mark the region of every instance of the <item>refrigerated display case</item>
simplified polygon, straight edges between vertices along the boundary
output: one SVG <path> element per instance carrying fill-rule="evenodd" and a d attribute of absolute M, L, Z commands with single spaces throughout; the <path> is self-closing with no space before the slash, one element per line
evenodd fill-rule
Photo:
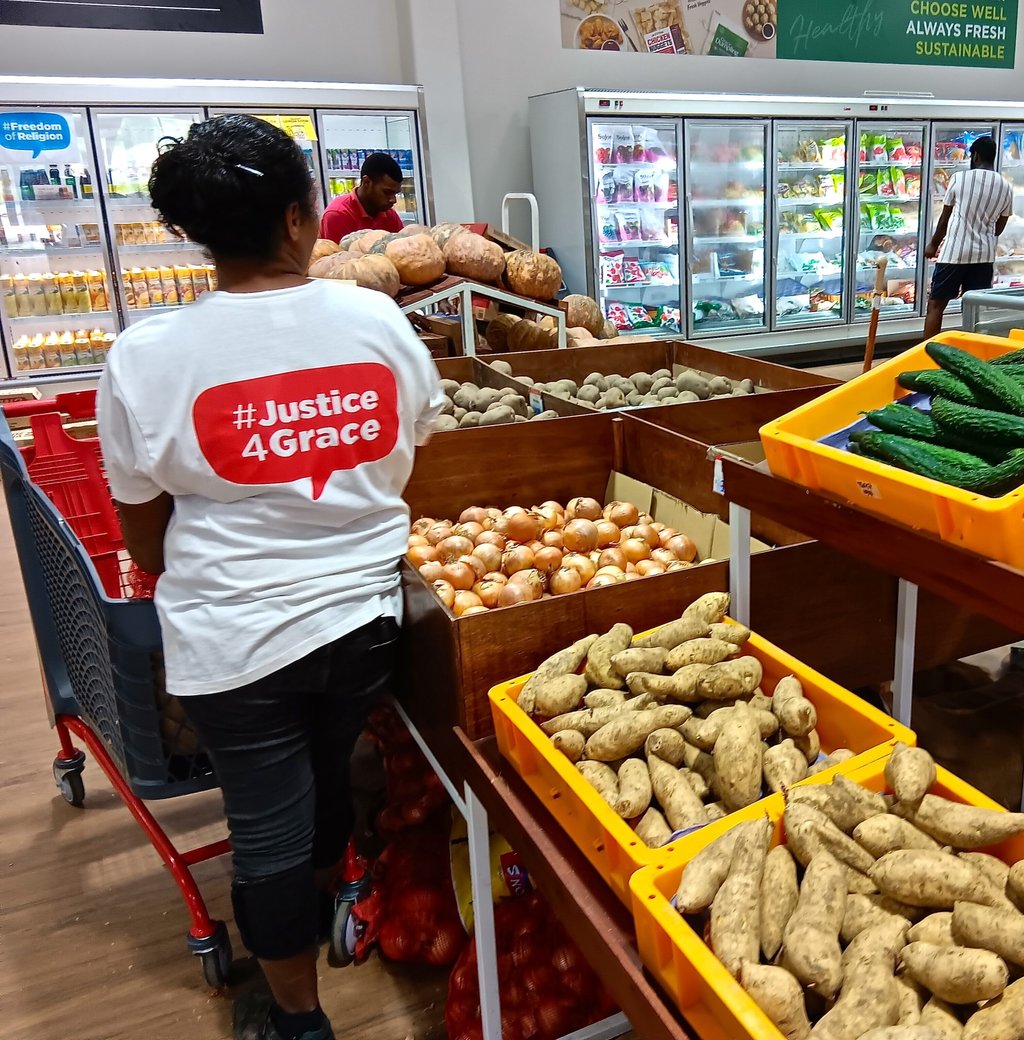
<path fill-rule="evenodd" d="M 558 256 L 568 289 L 610 299 L 602 284 L 601 200 L 592 146 L 596 126 L 606 134 L 645 125 L 672 126 L 684 160 L 680 188 L 684 205 L 682 238 L 676 249 L 682 284 L 671 289 L 688 335 L 722 349 L 754 353 L 818 352 L 845 345 L 862 346 L 878 260 L 888 260 L 878 340 L 919 337 L 931 270 L 922 259 L 948 176 L 965 167 L 966 148 L 985 131 L 1003 140 L 1002 168 L 1022 194 L 1000 244 L 996 284 L 1024 282 L 1024 103 L 869 97 L 854 98 L 784 97 L 666 92 L 635 92 L 574 88 L 529 99 L 534 191 L 539 200 L 542 240 Z M 637 295 L 639 325 L 619 332 L 647 334 L 654 302 Z M 761 141 L 764 159 L 754 157 Z"/>
<path fill-rule="evenodd" d="M 594 122 L 590 128 L 590 149 L 595 196 L 593 209 L 594 235 L 599 244 L 598 297 L 606 317 L 622 331 L 643 325 L 649 334 L 680 332 L 679 184 L 679 157 L 678 124 L 674 122 L 647 122 L 635 125 Z"/>
<path fill-rule="evenodd" d="M 406 221 L 431 221 L 429 167 L 422 116 L 421 87 L 212 81 L 82 80 L 0 77 L 0 118 L 43 117 L 56 126 L 66 121 L 68 139 L 14 152 L 0 148 L 0 298 L 0 339 L 4 348 L 0 379 L 95 378 L 118 331 L 162 308 L 185 306 L 216 286 L 214 267 L 197 244 L 177 238 L 161 225 L 147 195 L 149 173 L 161 139 L 185 136 L 193 123 L 218 114 L 247 111 L 287 130 L 303 149 L 320 204 L 332 196 L 326 158 L 339 159 L 345 135 L 353 126 L 378 126 L 381 140 L 394 150 L 407 175 L 400 204 Z M 373 150 L 379 139 L 363 139 Z"/>

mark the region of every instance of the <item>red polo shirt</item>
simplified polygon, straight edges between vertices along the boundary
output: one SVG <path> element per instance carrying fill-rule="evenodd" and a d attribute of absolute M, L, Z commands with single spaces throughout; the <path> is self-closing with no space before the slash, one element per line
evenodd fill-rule
<path fill-rule="evenodd" d="M 319 234 L 321 238 L 337 242 L 347 235 L 360 230 L 383 230 L 396 233 L 404 228 L 400 215 L 393 209 L 386 210 L 374 217 L 368 216 L 355 191 L 352 192 L 335 198 L 329 204 L 322 215 Z"/>

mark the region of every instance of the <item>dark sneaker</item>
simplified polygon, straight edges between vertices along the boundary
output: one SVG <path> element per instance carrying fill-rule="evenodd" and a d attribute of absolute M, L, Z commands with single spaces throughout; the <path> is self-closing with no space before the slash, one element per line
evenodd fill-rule
<path fill-rule="evenodd" d="M 234 1040 L 284 1040 L 272 1021 L 271 1012 L 273 1008 L 273 1001 L 269 994 L 262 993 L 247 995 L 236 1000 L 234 1007 Z M 314 1030 L 303 1033 L 297 1040 L 336 1040 L 329 1020 L 324 1016 L 322 1024 Z"/>

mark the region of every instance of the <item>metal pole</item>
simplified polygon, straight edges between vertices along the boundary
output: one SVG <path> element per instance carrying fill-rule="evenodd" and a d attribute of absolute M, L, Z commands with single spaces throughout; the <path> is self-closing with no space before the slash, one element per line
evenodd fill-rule
<path fill-rule="evenodd" d="M 739 623 L 749 626 L 750 618 L 750 513 L 748 509 L 731 502 L 729 508 L 729 537 L 730 553 L 729 566 L 730 598 L 730 616 Z"/>
<path fill-rule="evenodd" d="M 911 727 L 918 595 L 918 586 L 900 577 L 898 588 L 894 683 L 893 688 L 893 716 L 904 726 Z"/>
<path fill-rule="evenodd" d="M 473 295 L 472 290 L 467 283 L 460 291 L 462 328 L 464 352 L 466 356 L 471 357 L 476 356 L 476 329 L 473 311 Z"/>
<path fill-rule="evenodd" d="M 473 912 L 483 1040 L 502 1040 L 500 1002 L 497 968 L 497 955 L 491 877 L 489 828 L 486 811 L 468 784 L 465 784 L 465 800 L 473 901 Z"/>
<path fill-rule="evenodd" d="M 613 1040 L 626 1034 L 631 1028 L 630 1022 L 624 1014 L 619 1013 L 569 1034 L 564 1035 L 560 1040 Z"/>

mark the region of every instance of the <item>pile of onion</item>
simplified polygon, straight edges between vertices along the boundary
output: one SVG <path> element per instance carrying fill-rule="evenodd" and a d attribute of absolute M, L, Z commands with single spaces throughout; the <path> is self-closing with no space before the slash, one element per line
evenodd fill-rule
<path fill-rule="evenodd" d="M 515 505 L 504 510 L 474 506 L 463 510 L 457 521 L 424 517 L 413 522 L 408 541 L 407 557 L 449 610 L 458 617 L 689 568 L 697 558 L 696 546 L 689 537 L 656 521 L 629 502 L 616 501 L 603 506 L 595 499 L 580 496 L 563 505 L 550 500 L 530 509 Z"/>

